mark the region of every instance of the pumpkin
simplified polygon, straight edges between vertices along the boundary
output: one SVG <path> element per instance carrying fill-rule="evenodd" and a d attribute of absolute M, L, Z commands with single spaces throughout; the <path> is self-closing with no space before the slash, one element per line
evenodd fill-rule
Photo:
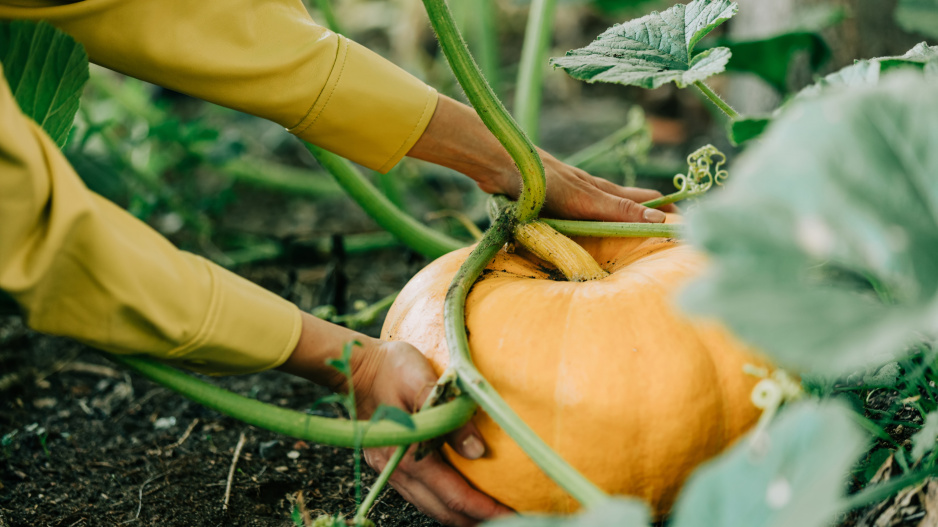
<path fill-rule="evenodd" d="M 669 509 L 683 481 L 698 464 L 722 451 L 756 422 L 760 411 L 750 402 L 750 393 L 759 379 L 744 373 L 744 364 L 767 365 L 713 321 L 690 320 L 672 305 L 676 290 L 705 266 L 702 255 L 686 244 L 663 238 L 579 238 L 575 239 L 611 274 L 603 279 L 580 283 L 555 280 L 556 273 L 527 252 L 499 253 L 469 293 L 466 308 L 466 322 L 473 359 L 482 374 L 534 431 L 587 478 L 609 493 L 635 496 L 646 500 L 660 516 Z M 480 410 L 473 419 L 488 447 L 484 458 L 468 461 L 447 448 L 444 452 L 452 465 L 476 487 L 518 511 L 571 512 L 579 505 L 550 480 L 490 417 Z M 469 254 L 469 248 L 446 254 L 418 273 L 404 288 L 388 313 L 381 338 L 407 341 L 422 351 L 439 375 L 447 367 L 448 357 L 443 326 L 443 301 L 452 278 Z"/>

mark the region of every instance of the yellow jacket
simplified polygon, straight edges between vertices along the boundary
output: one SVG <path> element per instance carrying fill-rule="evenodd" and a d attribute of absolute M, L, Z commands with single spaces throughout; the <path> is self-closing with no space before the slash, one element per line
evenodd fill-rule
<path fill-rule="evenodd" d="M 4 78 L 0 78 L 0 288 L 13 296 L 25 312 L 28 324 L 38 331 L 68 336 L 113 353 L 144 353 L 208 374 L 246 373 L 274 367 L 285 361 L 295 346 L 300 332 L 300 312 L 291 303 L 197 256 L 179 251 L 152 229 L 86 188 L 47 135 L 20 112 Z M 437 102 L 437 92 L 374 53 L 314 23 L 299 0 L 84 0 L 70 3 L 43 0 L 0 0 L 0 18 L 45 19 L 83 43 L 92 61 L 129 75 L 277 122 L 301 138 L 377 170 L 388 171 L 410 150 L 429 122 Z"/>

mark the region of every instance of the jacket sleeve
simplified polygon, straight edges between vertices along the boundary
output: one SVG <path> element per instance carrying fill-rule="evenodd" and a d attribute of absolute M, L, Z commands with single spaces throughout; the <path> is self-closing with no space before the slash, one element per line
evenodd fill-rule
<path fill-rule="evenodd" d="M 369 50 L 314 23 L 300 0 L 122 0 L 38 1 L 26 8 L 21 0 L 0 0 L 0 18 L 46 19 L 83 43 L 92 61 L 106 67 L 186 94 L 275 121 L 301 138 L 382 173 L 393 167 L 412 147 L 428 124 L 438 100 L 435 90 Z"/>
<path fill-rule="evenodd" d="M 143 353 L 207 374 L 247 373 L 274 367 L 286 360 L 298 342 L 301 326 L 299 309 L 287 301 L 195 255 L 179 251 L 154 230 L 85 187 L 52 140 L 36 124 L 21 113 L 0 70 L 0 288 L 10 294 L 22 307 L 29 325 L 38 331 L 72 337 L 95 347 L 119 354 Z"/>

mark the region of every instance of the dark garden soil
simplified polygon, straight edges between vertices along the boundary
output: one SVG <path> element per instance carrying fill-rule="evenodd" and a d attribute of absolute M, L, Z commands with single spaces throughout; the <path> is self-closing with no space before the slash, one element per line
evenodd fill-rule
<path fill-rule="evenodd" d="M 354 513 L 354 472 L 351 451 L 299 441 L 249 426 L 205 408 L 117 366 L 98 353 L 68 340 L 40 335 L 25 329 L 19 317 L 0 318 L 0 471 L 0 526 L 61 526 L 65 527 L 127 525 L 206 526 L 227 525 L 291 526 L 292 500 L 303 499 L 314 517 L 320 513 Z M 325 391 L 311 383 L 274 371 L 251 375 L 210 380 L 230 390 L 285 407 L 306 411 Z M 349 262 L 350 297 L 373 301 L 401 286 L 411 271 L 405 263 L 382 265 L 380 274 L 370 270 L 375 254 Z M 310 294 L 322 293 L 302 283 L 303 277 L 315 284 L 328 282 L 329 264 L 290 273 L 276 266 L 249 269 L 246 274 L 278 292 L 305 290 Z M 385 491 L 370 517 L 380 526 L 437 526 L 391 489 Z M 227 480 L 236 446 L 242 433 L 245 439 L 232 482 L 227 512 L 223 510 Z M 375 474 L 365 467 L 365 487 L 370 486 Z M 399 261 L 399 252 L 382 260 Z M 380 327 L 369 327 L 365 331 L 375 335 Z M 334 413 L 334 409 L 326 408 L 321 413 Z"/>

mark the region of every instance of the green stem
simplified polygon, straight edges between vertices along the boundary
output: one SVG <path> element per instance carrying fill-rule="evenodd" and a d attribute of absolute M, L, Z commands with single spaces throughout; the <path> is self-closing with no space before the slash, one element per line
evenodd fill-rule
<path fill-rule="evenodd" d="M 331 4 L 332 0 L 316 0 L 316 8 L 322 13 L 326 26 L 332 31 L 337 33 L 344 34 L 340 27 L 336 18 Z"/>
<path fill-rule="evenodd" d="M 351 329 L 356 329 L 374 323 L 381 313 L 390 308 L 399 293 L 399 290 L 389 295 L 357 312 L 332 318 L 332 322 L 339 324 L 344 324 Z"/>
<path fill-rule="evenodd" d="M 386 465 L 372 486 L 364 501 L 361 503 L 353 520 L 353 525 L 362 525 L 374 503 L 387 483 L 392 473 L 403 459 L 408 449 L 408 445 L 397 446 Z"/>
<path fill-rule="evenodd" d="M 308 169 L 292 167 L 260 160 L 246 158 L 229 161 L 219 169 L 221 173 L 247 185 L 271 191 L 288 193 L 294 196 L 305 197 L 315 199 L 332 198 L 344 195 L 342 190 L 333 179 L 322 173 L 311 173 Z"/>
<path fill-rule="evenodd" d="M 321 165 L 334 176 L 339 185 L 382 227 L 393 234 L 409 247 L 429 258 L 436 258 L 454 250 L 464 247 L 464 243 L 432 229 L 422 224 L 399 209 L 373 185 L 347 160 L 311 144 L 305 143 L 307 148 Z"/>
<path fill-rule="evenodd" d="M 643 110 L 639 106 L 634 106 L 629 111 L 626 124 L 615 132 L 571 155 L 564 160 L 565 164 L 581 168 L 588 165 L 591 161 L 608 154 L 615 147 L 644 130 L 647 126 Z"/>
<path fill-rule="evenodd" d="M 694 195 L 694 192 L 684 191 L 679 191 L 651 200 L 641 203 L 641 205 L 650 208 L 658 208 L 685 199 Z"/>
<path fill-rule="evenodd" d="M 538 127 L 543 88 L 543 80 L 556 4 L 556 0 L 533 0 L 529 12 L 515 92 L 515 114 L 521 127 L 534 143 L 538 143 Z"/>
<path fill-rule="evenodd" d="M 459 33 L 445 0 L 423 0 L 432 26 L 437 35 L 442 49 L 457 79 L 482 120 L 504 147 L 516 164 L 522 176 L 523 186 L 517 205 L 517 219 L 521 222 L 526 222 L 537 217 L 546 196 L 546 183 L 543 165 L 532 142 L 527 138 L 498 99 L 469 53 L 464 41 Z"/>
<path fill-rule="evenodd" d="M 459 269 L 446 296 L 444 306 L 444 325 L 447 344 L 450 351 L 450 366 L 457 374 L 460 388 L 471 396 L 518 444 L 545 473 L 585 507 L 590 507 L 606 499 L 606 495 L 555 452 L 517 415 L 484 378 L 472 362 L 465 325 L 465 302 L 470 289 L 487 265 L 509 238 L 514 220 L 509 209 L 498 217 L 484 237 Z"/>
<path fill-rule="evenodd" d="M 703 94 L 728 116 L 732 119 L 738 119 L 741 115 L 736 111 L 717 94 L 701 81 L 696 81 L 694 84 Z"/>
<path fill-rule="evenodd" d="M 282 408 L 238 395 L 200 380 L 149 358 L 120 355 L 107 355 L 110 359 L 198 403 L 251 425 L 257 426 L 274 432 L 304 440 L 341 447 L 354 447 L 356 442 L 353 423 L 345 420 L 315 416 L 292 410 Z M 472 416 L 478 406 L 466 397 L 460 397 L 443 405 L 429 409 L 414 416 L 415 430 L 410 430 L 394 422 L 385 420 L 371 425 L 361 439 L 360 446 L 365 448 L 416 443 L 434 438 L 454 430 L 466 423 Z"/>
<path fill-rule="evenodd" d="M 561 233 L 570 236 L 603 237 L 657 237 L 680 238 L 684 232 L 681 224 L 665 224 L 585 221 L 544 219 L 543 221 Z"/>

